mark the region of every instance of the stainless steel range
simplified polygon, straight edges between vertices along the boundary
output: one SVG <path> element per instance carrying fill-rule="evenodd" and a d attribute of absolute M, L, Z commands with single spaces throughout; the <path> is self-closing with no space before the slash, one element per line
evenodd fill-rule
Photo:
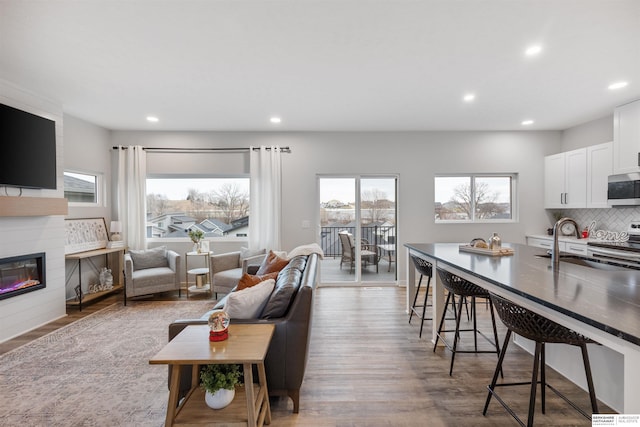
<path fill-rule="evenodd" d="M 588 241 L 588 255 L 591 257 L 615 261 L 622 261 L 633 265 L 637 264 L 640 265 L 640 221 L 634 221 L 629 224 L 627 231 L 628 235 L 628 241 L 624 242 Z"/>

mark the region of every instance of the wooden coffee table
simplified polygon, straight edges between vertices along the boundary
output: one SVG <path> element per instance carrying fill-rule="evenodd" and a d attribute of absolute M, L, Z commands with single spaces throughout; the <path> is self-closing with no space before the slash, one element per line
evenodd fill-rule
<path fill-rule="evenodd" d="M 171 371 L 170 390 L 165 426 L 203 424 L 214 425 L 218 423 L 228 425 L 262 426 L 271 422 L 271 416 L 265 370 L 264 361 L 275 327 L 271 324 L 231 324 L 229 328 L 229 339 L 219 342 L 209 342 L 209 327 L 205 325 L 189 325 L 172 340 L 149 361 L 150 364 L 169 364 Z M 199 366 L 207 364 L 239 364 L 243 366 L 245 386 L 236 388 L 236 395 L 231 405 L 219 410 L 213 410 L 205 404 L 204 391 L 199 385 Z M 178 406 L 181 365 L 192 365 L 192 388 Z M 259 384 L 253 384 L 252 364 L 257 366 Z"/>

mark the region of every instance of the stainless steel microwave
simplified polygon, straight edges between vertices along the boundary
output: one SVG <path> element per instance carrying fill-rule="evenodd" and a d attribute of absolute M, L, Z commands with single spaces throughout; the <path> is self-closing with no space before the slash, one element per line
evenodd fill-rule
<path fill-rule="evenodd" d="M 626 174 L 612 175 L 608 177 L 608 190 L 607 194 L 609 206 L 629 206 L 640 205 L 640 173 L 630 173 Z"/>

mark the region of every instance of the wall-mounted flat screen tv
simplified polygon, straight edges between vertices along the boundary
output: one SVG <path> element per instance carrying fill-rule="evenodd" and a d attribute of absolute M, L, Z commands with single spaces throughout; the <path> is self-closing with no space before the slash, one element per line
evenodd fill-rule
<path fill-rule="evenodd" d="M 56 189 L 57 178 L 56 173 L 56 144 L 55 121 L 2 104 L 0 104 L 0 186 L 8 186 L 26 188 Z"/>

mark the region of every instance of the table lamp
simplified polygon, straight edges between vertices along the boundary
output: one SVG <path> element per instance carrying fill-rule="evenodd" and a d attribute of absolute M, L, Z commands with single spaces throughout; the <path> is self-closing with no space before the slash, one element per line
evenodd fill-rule
<path fill-rule="evenodd" d="M 122 225 L 120 221 L 111 221 L 110 227 L 111 237 L 111 241 L 121 241 L 122 239 L 120 233 L 122 230 Z"/>

